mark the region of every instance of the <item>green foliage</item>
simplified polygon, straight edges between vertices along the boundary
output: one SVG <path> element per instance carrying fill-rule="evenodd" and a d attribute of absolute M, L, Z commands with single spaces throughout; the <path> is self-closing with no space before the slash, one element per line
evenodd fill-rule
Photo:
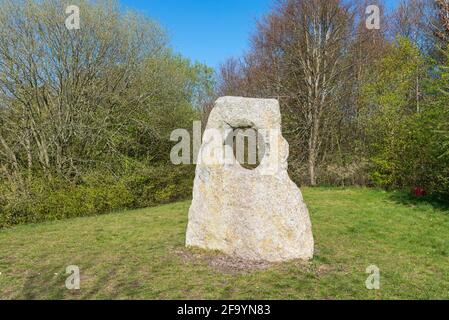
<path fill-rule="evenodd" d="M 138 169 L 124 178 L 125 183 L 130 193 L 134 195 L 133 207 L 144 207 L 153 206 L 157 204 L 166 203 L 186 199 L 191 197 L 194 175 L 194 166 L 160 166 L 156 167 L 146 167 Z"/>
<path fill-rule="evenodd" d="M 392 48 L 391 52 L 374 67 L 372 78 L 368 81 L 363 91 L 365 106 L 363 117 L 368 144 L 368 152 L 372 165 L 371 176 L 372 180 L 376 185 L 389 188 L 409 188 L 415 186 L 425 187 L 427 191 L 439 197 L 449 199 L 448 179 L 449 175 L 449 164 L 445 155 L 445 129 L 448 123 L 447 110 L 447 95 L 439 90 L 448 79 L 445 67 L 432 65 L 426 62 L 415 45 L 405 39 L 399 39 L 397 45 Z"/>
<path fill-rule="evenodd" d="M 191 129 L 193 120 L 199 120 L 201 104 L 211 96 L 214 85 L 212 69 L 200 63 L 194 63 L 172 52 L 159 25 L 149 18 L 130 11 L 123 12 L 116 0 L 94 1 L 82 0 L 71 3 L 80 6 L 82 23 L 80 30 L 69 30 L 64 26 L 66 2 L 54 0 L 26 1 L 2 0 L 0 6 L 0 226 L 98 214 L 118 209 L 148 206 L 183 199 L 190 194 L 193 177 L 193 167 L 177 168 L 169 162 L 171 148 L 170 133 L 177 128 Z"/>
<path fill-rule="evenodd" d="M 120 209 L 146 207 L 186 199 L 191 196 L 194 173 L 193 167 L 187 166 L 178 167 L 165 165 L 154 167 L 135 167 L 123 176 L 116 177 L 109 172 L 101 171 L 94 171 L 83 176 L 83 183 L 75 185 L 59 179 L 55 179 L 49 184 L 46 178 L 34 178 L 27 188 L 27 193 L 17 193 L 7 189 L 5 185 L 0 185 L 0 228 L 18 224 L 33 223 L 49 220 L 55 220 L 108 213 Z"/>
<path fill-rule="evenodd" d="M 27 223 L 33 223 L 48 220 L 57 220 L 67 218 L 97 214 L 108 212 L 113 210 L 125 208 L 132 204 L 133 197 L 123 184 L 112 180 L 107 181 L 107 177 L 102 176 L 104 180 L 102 185 L 88 184 L 80 186 L 70 185 L 64 185 L 63 181 L 54 182 L 53 186 L 49 187 L 45 179 L 33 179 L 32 185 L 28 186 L 28 194 L 17 194 L 11 193 L 2 195 L 7 199 L 6 203 L 2 208 L 2 212 L 0 218 L 0 227 L 9 226 L 16 224 Z"/>

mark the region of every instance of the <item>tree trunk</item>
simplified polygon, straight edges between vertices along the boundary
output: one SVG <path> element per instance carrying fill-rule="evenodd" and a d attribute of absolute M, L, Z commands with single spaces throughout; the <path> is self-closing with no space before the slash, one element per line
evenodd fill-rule
<path fill-rule="evenodd" d="M 309 181 L 311 186 L 316 186 L 316 177 L 315 168 L 316 160 L 315 151 L 316 151 L 315 147 L 312 136 L 309 140 L 309 148 L 308 163 L 309 177 Z"/>

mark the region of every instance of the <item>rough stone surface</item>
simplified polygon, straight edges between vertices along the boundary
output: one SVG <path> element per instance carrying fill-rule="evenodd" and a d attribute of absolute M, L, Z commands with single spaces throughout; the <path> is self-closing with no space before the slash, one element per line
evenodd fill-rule
<path fill-rule="evenodd" d="M 206 129 L 218 129 L 224 138 L 220 141 L 212 140 L 204 136 L 199 156 L 194 184 L 193 199 L 189 212 L 189 219 L 186 237 L 186 246 L 216 250 L 248 260 L 262 260 L 276 262 L 297 259 L 309 259 L 313 257 L 314 244 L 311 224 L 308 211 L 299 188 L 292 182 L 287 173 L 288 143 L 281 135 L 281 117 L 278 101 L 271 99 L 256 99 L 233 97 L 223 97 L 217 100 L 209 118 Z M 255 170 L 244 169 L 238 162 L 228 163 L 212 163 L 203 160 L 206 150 L 223 147 L 226 131 L 230 128 L 245 127 L 249 126 L 259 130 L 271 130 L 271 137 L 265 137 L 265 155 Z M 212 159 L 216 153 L 212 153 Z"/>

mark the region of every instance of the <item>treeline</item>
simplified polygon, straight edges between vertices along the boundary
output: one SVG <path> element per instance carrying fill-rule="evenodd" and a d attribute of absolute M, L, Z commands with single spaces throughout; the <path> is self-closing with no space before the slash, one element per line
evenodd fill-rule
<path fill-rule="evenodd" d="M 207 120 L 208 107 L 216 96 L 231 95 L 280 99 L 282 109 L 284 134 L 290 144 L 290 174 L 297 183 L 309 185 L 359 185 L 398 188 L 422 187 L 435 197 L 449 200 L 449 6 L 446 0 L 411 0 L 402 2 L 395 11 L 387 15 L 380 2 L 380 29 L 367 29 L 365 7 L 374 4 L 358 0 L 281 0 L 258 24 L 249 51 L 244 57 L 231 59 L 223 64 L 216 84 L 211 68 L 191 62 L 171 51 L 165 33 L 154 21 L 133 12 L 124 12 L 115 1 L 0 0 L 0 228 L 16 224 L 102 213 L 117 209 L 144 207 L 190 197 L 195 166 L 175 166 L 170 161 L 170 133 L 176 128 L 191 128 L 194 120 Z M 65 24 L 69 4 L 80 7 L 81 21 L 79 30 L 69 30 Z"/>
<path fill-rule="evenodd" d="M 174 167 L 169 160 L 171 144 L 169 137 L 173 129 L 191 127 L 193 120 L 200 118 L 200 105 L 213 89 L 212 70 L 201 64 L 194 64 L 182 57 L 172 53 L 163 30 L 154 22 L 133 12 L 124 12 L 114 1 L 60 1 L 0 0 L 0 226 L 100 213 L 121 208 L 143 207 L 190 197 L 194 167 Z M 67 17 L 65 10 L 68 5 L 79 5 L 81 22 L 79 30 L 69 30 L 64 23 Z"/>
<path fill-rule="evenodd" d="M 295 181 L 301 184 L 358 185 L 405 189 L 421 187 L 434 196 L 449 201 L 449 2 L 445 0 L 417 0 L 401 1 L 396 10 L 387 14 L 381 2 L 372 1 L 308 0 L 282 0 L 277 2 L 273 10 L 257 23 L 257 30 L 251 38 L 251 48 L 243 57 L 230 59 L 221 65 L 218 95 L 236 95 L 279 99 L 282 107 L 284 133 L 290 144 L 290 172 Z M 375 3 L 380 9 L 380 29 L 366 28 L 366 7 Z"/>

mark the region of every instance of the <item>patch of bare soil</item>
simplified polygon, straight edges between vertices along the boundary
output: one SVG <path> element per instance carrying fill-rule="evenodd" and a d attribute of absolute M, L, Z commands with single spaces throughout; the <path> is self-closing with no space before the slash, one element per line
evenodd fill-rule
<path fill-rule="evenodd" d="M 263 261 L 252 261 L 230 256 L 216 252 L 208 252 L 196 249 L 179 249 L 179 248 L 173 251 L 186 263 L 195 263 L 205 264 L 217 271 L 225 273 L 245 273 L 253 271 L 268 269 L 269 268 L 280 264 Z"/>
<path fill-rule="evenodd" d="M 324 264 L 317 267 L 316 272 L 317 276 L 320 277 L 326 275 L 326 274 L 335 270 L 335 267 L 331 265 L 325 264 Z"/>

